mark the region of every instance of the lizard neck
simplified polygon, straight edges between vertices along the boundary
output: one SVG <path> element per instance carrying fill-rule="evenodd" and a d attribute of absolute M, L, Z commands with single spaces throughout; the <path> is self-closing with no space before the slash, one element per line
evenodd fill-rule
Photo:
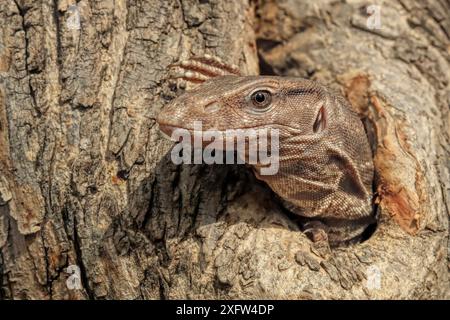
<path fill-rule="evenodd" d="M 298 163 L 298 167 L 286 166 L 281 165 L 278 174 L 271 176 L 256 176 L 260 179 L 266 182 L 273 191 L 277 194 L 283 205 L 289 211 L 306 219 L 305 221 L 309 220 L 322 222 L 327 228 L 328 242 L 332 245 L 347 243 L 349 244 L 359 242 L 363 233 L 369 225 L 376 221 L 372 213 L 371 196 L 371 192 L 365 192 L 359 195 L 350 195 L 337 188 L 332 185 L 327 185 L 322 182 L 305 179 L 298 175 L 301 171 L 302 165 Z M 346 175 L 348 173 L 342 172 L 341 178 Z M 337 180 L 335 184 L 339 185 Z"/>
<path fill-rule="evenodd" d="M 279 156 L 279 171 L 273 175 L 261 175 L 258 167 L 254 168 L 257 178 L 266 182 L 269 186 L 283 201 L 288 209 L 294 213 L 306 217 L 312 217 L 324 219 L 333 218 L 352 220 L 356 220 L 372 215 L 372 191 L 373 165 L 370 157 L 354 159 L 341 147 L 326 142 L 330 140 L 326 136 L 324 139 L 305 142 L 296 140 L 291 143 L 287 142 L 281 144 Z M 362 174 L 362 172 L 371 172 L 371 174 Z"/>

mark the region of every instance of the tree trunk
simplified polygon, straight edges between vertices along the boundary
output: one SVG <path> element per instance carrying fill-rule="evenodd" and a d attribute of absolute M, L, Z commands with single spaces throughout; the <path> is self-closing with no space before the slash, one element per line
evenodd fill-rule
<path fill-rule="evenodd" d="M 136 0 L 96 1 L 52 0 L 5 0 L 0 3 L 1 30 L 0 37 L 0 299 L 80 299 L 273 298 L 277 299 L 356 298 L 449 298 L 449 206 L 450 2 L 445 0 L 411 1 L 401 0 L 379 3 L 381 28 L 370 28 L 365 1 L 255 1 Z M 174 165 L 169 155 L 172 144 L 160 135 L 154 118 L 165 104 L 183 91 L 169 78 L 168 66 L 176 61 L 207 52 L 239 66 L 244 74 L 273 74 L 312 78 L 341 91 L 361 115 L 374 148 L 377 225 L 361 244 L 333 249 L 311 243 L 275 198 L 270 188 L 257 181 L 245 167 L 236 165 Z"/>

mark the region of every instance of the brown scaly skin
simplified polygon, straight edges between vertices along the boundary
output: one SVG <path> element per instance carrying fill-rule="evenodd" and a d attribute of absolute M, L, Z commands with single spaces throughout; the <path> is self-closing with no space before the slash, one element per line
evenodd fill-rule
<path fill-rule="evenodd" d="M 358 238 L 366 227 L 374 221 L 371 204 L 372 192 L 373 167 L 372 156 L 368 140 L 359 116 L 351 110 L 345 99 L 316 82 L 299 78 L 294 78 L 267 76 L 239 76 L 236 68 L 227 66 L 217 59 L 207 56 L 186 61 L 175 65 L 189 71 L 176 77 L 202 84 L 173 100 L 159 115 L 157 120 L 162 131 L 170 135 L 175 128 L 193 129 L 193 121 L 202 121 L 203 130 L 213 129 L 223 131 L 228 129 L 265 128 L 279 129 L 279 172 L 274 175 L 260 175 L 260 165 L 252 166 L 257 178 L 263 180 L 282 200 L 286 208 L 298 215 L 313 219 L 312 230 L 316 230 L 318 225 L 325 230 L 331 244 L 346 242 Z M 255 97 L 256 91 L 264 94 L 264 101 L 261 105 Z M 313 238 L 317 238 L 318 233 L 313 231 Z"/>

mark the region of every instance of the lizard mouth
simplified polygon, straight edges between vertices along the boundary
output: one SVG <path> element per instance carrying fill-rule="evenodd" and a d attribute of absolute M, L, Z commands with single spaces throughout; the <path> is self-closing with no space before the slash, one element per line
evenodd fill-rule
<path fill-rule="evenodd" d="M 159 128 L 164 137 L 164 138 L 169 139 L 169 140 L 178 142 L 180 140 L 178 139 L 174 139 L 172 136 L 173 132 L 178 129 L 180 129 L 181 128 L 177 127 L 161 123 L 159 124 Z"/>
<path fill-rule="evenodd" d="M 160 132 L 161 131 L 165 134 L 169 136 L 173 133 L 173 131 L 177 129 L 178 127 L 173 126 L 161 123 L 159 125 Z"/>
<path fill-rule="evenodd" d="M 192 144 L 194 143 L 194 139 L 196 135 L 202 137 L 203 132 L 208 130 L 196 131 L 193 129 L 189 128 L 170 125 L 162 123 L 159 123 L 159 127 L 160 131 L 161 132 L 163 137 L 169 140 L 176 142 L 188 141 Z M 181 134 L 176 134 L 177 129 L 178 130 L 183 130 L 186 132 L 188 132 L 188 136 Z M 210 143 L 212 141 L 205 140 L 201 140 L 202 144 L 202 147 L 204 147 Z M 220 132 L 222 131 L 217 131 Z"/>
<path fill-rule="evenodd" d="M 161 123 L 159 123 L 159 127 L 160 131 L 161 132 L 163 137 L 169 140 L 176 142 L 180 142 L 184 141 L 185 142 L 190 141 L 190 143 L 193 143 L 193 137 L 197 134 L 201 136 L 203 132 L 204 131 L 196 131 L 193 129 L 185 127 L 177 126 Z M 180 134 L 181 131 L 188 132 L 188 137 L 184 134 Z M 179 131 L 178 133 L 175 131 Z"/>

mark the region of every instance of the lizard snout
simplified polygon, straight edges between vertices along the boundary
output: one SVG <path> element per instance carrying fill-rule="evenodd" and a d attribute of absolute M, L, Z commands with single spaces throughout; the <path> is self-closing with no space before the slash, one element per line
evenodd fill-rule
<path fill-rule="evenodd" d="M 165 137 L 172 140 L 170 137 L 171 137 L 174 131 L 180 127 L 181 127 L 178 123 L 177 118 L 174 114 L 170 109 L 170 105 L 160 112 L 157 117 L 156 120 L 159 126 L 159 130 L 162 132 Z"/>
<path fill-rule="evenodd" d="M 159 128 L 162 133 L 163 133 L 164 137 L 170 140 L 175 140 L 172 137 L 173 132 L 178 128 L 169 125 L 159 124 Z"/>

